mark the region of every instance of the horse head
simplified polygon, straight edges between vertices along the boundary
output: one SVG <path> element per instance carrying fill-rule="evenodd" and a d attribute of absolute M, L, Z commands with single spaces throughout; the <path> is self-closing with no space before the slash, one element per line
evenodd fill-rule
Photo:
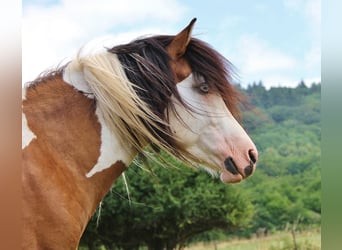
<path fill-rule="evenodd" d="M 199 41 L 192 42 L 191 33 L 196 19 L 193 19 L 189 25 L 173 38 L 172 42 L 168 45 L 167 50 L 170 56 L 170 65 L 175 79 L 177 88 L 182 104 L 174 98 L 174 109 L 170 113 L 170 128 L 179 143 L 189 155 L 207 171 L 214 174 L 219 174 L 222 181 L 226 183 L 238 182 L 254 173 L 258 156 L 258 152 L 255 145 L 237 120 L 236 103 L 238 93 L 233 88 L 227 67 L 230 63 L 213 50 L 204 48 L 204 44 Z M 194 51 L 199 54 L 194 55 Z"/>

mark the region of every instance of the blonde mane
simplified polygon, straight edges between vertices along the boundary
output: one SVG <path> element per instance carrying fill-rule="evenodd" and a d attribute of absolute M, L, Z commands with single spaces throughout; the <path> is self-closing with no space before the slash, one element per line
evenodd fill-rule
<path fill-rule="evenodd" d="M 170 135 L 170 133 L 163 128 L 170 126 L 166 122 L 159 118 L 137 94 L 136 89 L 145 90 L 133 83 L 129 81 L 121 64 L 116 54 L 105 52 L 88 56 L 78 56 L 76 60 L 82 70 L 87 83 L 96 100 L 97 106 L 106 124 L 115 135 L 117 135 L 122 144 L 132 151 L 132 146 L 136 152 L 147 156 L 146 147 L 148 144 L 152 144 L 158 148 L 163 150 L 172 155 L 183 159 L 178 148 L 176 153 L 175 149 L 170 146 L 158 133 L 152 133 L 151 130 L 156 131 Z M 149 153 L 148 158 L 152 157 Z"/>

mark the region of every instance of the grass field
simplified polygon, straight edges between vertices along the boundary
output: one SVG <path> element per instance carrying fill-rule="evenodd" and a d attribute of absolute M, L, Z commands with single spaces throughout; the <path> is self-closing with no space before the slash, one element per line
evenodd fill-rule
<path fill-rule="evenodd" d="M 317 250 L 321 249 L 321 234 L 319 230 L 315 230 L 298 233 L 296 233 L 296 241 L 297 249 L 294 247 L 294 243 L 292 235 L 290 232 L 284 232 L 276 233 L 266 237 L 260 238 L 246 239 L 234 240 L 227 242 L 220 242 L 204 244 L 195 244 L 185 248 L 186 250 Z"/>

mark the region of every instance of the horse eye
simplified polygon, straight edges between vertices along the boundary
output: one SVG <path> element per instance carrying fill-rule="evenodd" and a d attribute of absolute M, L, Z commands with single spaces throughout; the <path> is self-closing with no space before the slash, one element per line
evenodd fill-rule
<path fill-rule="evenodd" d="M 202 83 L 199 87 L 200 91 L 205 94 L 207 94 L 209 91 L 209 84 L 207 83 Z"/>

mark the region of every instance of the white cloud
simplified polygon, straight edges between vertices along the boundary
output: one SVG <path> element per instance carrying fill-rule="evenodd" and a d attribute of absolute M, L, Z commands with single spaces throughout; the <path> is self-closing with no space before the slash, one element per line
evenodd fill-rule
<path fill-rule="evenodd" d="M 279 50 L 278 50 L 267 44 L 267 42 L 256 38 L 251 36 L 245 36 L 240 39 L 239 46 L 238 50 L 241 57 L 240 60 L 241 67 L 240 68 L 245 74 L 262 73 L 268 72 L 276 70 L 286 70 L 294 68 L 296 65 L 296 60 L 288 55 Z"/>
<path fill-rule="evenodd" d="M 296 87 L 298 84 L 300 80 L 301 79 L 297 79 L 295 80 L 288 76 L 284 75 L 266 75 L 262 80 L 264 86 L 268 89 L 271 87 L 285 86 L 288 87 Z"/>
<path fill-rule="evenodd" d="M 319 0 L 309 0 L 311 1 L 307 1 L 304 8 L 305 8 L 305 13 L 309 21 L 310 20 L 312 22 L 312 26 L 316 29 L 319 29 L 320 31 L 321 23 L 321 1 Z"/>
<path fill-rule="evenodd" d="M 59 3 L 50 5 L 38 5 L 26 3 L 23 8 L 22 35 L 22 46 L 23 82 L 33 79 L 43 70 L 58 63 L 69 56 L 73 56 L 77 50 L 86 42 L 94 38 L 110 34 L 115 29 L 120 30 L 120 25 L 125 25 L 129 30 L 115 34 L 112 39 L 117 42 L 125 42 L 141 35 L 148 34 L 162 33 L 163 28 L 170 26 L 178 20 L 185 13 L 185 8 L 175 0 L 152 0 L 138 1 L 130 0 L 120 1 L 104 0 L 100 1 L 84 0 L 63 0 Z M 154 25 L 143 28 L 139 27 L 139 23 L 146 20 L 154 20 Z"/>
<path fill-rule="evenodd" d="M 311 46 L 311 47 L 305 55 L 304 62 L 304 64 L 307 70 L 308 69 L 315 68 L 318 64 L 318 68 L 320 68 L 321 60 L 321 47 L 315 44 Z M 318 75 L 321 72 L 317 72 Z"/>
<path fill-rule="evenodd" d="M 310 26 L 310 30 L 311 44 L 305 56 L 304 61 L 305 67 L 308 69 L 313 69 L 317 68 L 320 72 L 321 60 L 321 0 L 312 0 L 305 3 L 305 14 L 307 19 Z M 321 74 L 318 71 L 317 74 Z"/>
<path fill-rule="evenodd" d="M 271 87 L 297 87 L 300 81 L 303 80 L 306 85 L 307 86 L 311 86 L 312 83 L 319 83 L 321 82 L 321 78 L 319 77 L 310 77 L 303 79 L 294 79 L 284 74 L 285 75 L 268 75 L 266 76 L 262 79 L 261 80 L 266 89 L 268 89 Z"/>
<path fill-rule="evenodd" d="M 298 11 L 296 10 L 300 9 L 303 4 L 304 0 L 283 0 L 283 2 L 284 6 L 291 10 Z"/>
<path fill-rule="evenodd" d="M 261 81 L 263 85 L 266 89 L 270 89 L 272 87 L 289 87 L 293 88 L 298 86 L 299 82 L 303 80 L 306 85 L 307 86 L 311 86 L 312 83 L 318 83 L 322 82 L 320 77 L 315 77 L 297 78 L 285 73 L 286 74 L 279 74 L 276 72 L 274 73 L 266 74 L 261 77 L 255 79 L 259 79 L 257 81 L 253 81 L 247 82 L 242 83 L 242 86 L 247 86 L 248 84 L 252 84 L 253 82 L 257 82 Z"/>
<path fill-rule="evenodd" d="M 311 29 L 311 30 L 316 32 L 319 31 L 320 33 L 321 25 L 321 0 L 283 0 L 283 3 L 285 7 L 291 11 L 304 15 Z"/>
<path fill-rule="evenodd" d="M 304 64 L 307 69 L 313 68 L 320 68 L 321 58 L 321 0 L 284 0 L 283 2 L 285 7 L 289 8 L 288 9 L 304 16 L 309 28 L 309 34 L 311 43 L 308 47 L 308 49 L 304 58 Z M 318 75 L 321 72 L 317 72 Z"/>
<path fill-rule="evenodd" d="M 296 87 L 302 79 L 308 86 L 313 82 L 321 82 L 320 73 L 315 71 L 314 76 L 302 75 L 305 71 L 311 75 L 311 69 L 315 64 L 320 63 L 320 50 L 316 50 L 314 46 L 307 54 L 305 58 L 300 61 L 282 51 L 275 48 L 265 41 L 249 35 L 242 36 L 238 43 L 238 48 L 235 54 L 234 62 L 239 70 L 239 74 L 241 77 L 243 87 L 253 82 L 261 80 L 266 88 L 269 88 L 273 86 L 279 86 Z"/>

